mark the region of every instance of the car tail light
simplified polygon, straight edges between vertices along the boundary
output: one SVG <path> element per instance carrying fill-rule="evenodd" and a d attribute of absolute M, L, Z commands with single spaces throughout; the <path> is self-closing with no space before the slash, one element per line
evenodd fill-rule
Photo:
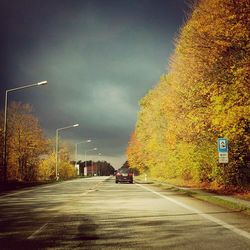
<path fill-rule="evenodd" d="M 133 173 L 130 173 L 127 175 L 132 176 L 133 176 Z"/>

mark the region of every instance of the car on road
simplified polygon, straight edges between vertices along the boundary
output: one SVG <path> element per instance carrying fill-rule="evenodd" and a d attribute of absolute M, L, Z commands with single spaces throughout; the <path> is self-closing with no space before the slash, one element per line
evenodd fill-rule
<path fill-rule="evenodd" d="M 116 183 L 123 182 L 131 183 L 132 185 L 133 181 L 133 172 L 128 168 L 122 168 L 118 170 L 117 171 L 115 177 L 115 181 Z"/>

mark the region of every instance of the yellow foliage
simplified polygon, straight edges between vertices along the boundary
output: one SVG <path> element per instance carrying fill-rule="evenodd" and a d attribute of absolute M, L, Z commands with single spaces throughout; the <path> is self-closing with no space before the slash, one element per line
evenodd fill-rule
<path fill-rule="evenodd" d="M 36 180 L 37 176 L 37 165 L 38 165 L 40 156 L 48 151 L 48 142 L 45 138 L 39 124 L 37 119 L 32 115 L 32 107 L 27 104 L 15 103 L 11 103 L 11 104 L 8 110 L 9 115 L 8 116 L 7 144 L 7 163 L 8 167 L 7 169 L 8 179 L 12 180 L 31 181 Z"/>
<path fill-rule="evenodd" d="M 153 175 L 168 178 L 181 178 L 198 182 L 205 182 L 229 184 L 246 184 L 246 178 L 250 179 L 250 175 L 243 178 L 243 171 L 247 171 L 248 166 L 250 138 L 249 134 L 250 114 L 250 96 L 249 73 L 250 65 L 249 61 L 250 55 L 250 4 L 249 0 L 236 1 L 232 0 L 203 0 L 196 5 L 189 19 L 182 29 L 179 38 L 176 42 L 176 50 L 171 59 L 170 72 L 162 77 L 159 83 L 141 100 L 139 113 L 135 131 L 137 143 L 132 137 L 127 150 L 129 160 L 134 166 L 138 164 Z M 226 168 L 222 168 L 217 162 L 217 137 L 225 137 L 229 139 L 230 151 L 230 162 Z"/>

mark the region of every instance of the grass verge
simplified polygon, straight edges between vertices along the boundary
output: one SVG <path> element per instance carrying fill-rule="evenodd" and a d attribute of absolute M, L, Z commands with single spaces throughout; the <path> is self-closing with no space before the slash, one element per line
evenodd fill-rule
<path fill-rule="evenodd" d="M 187 196 L 193 197 L 200 200 L 204 201 L 232 210 L 236 210 L 244 213 L 248 215 L 250 215 L 250 207 L 244 204 L 240 203 L 239 203 L 237 199 L 228 200 L 224 198 L 223 199 L 223 195 L 208 192 L 207 190 L 205 191 L 201 189 L 194 189 L 185 187 L 185 188 L 171 184 L 166 182 L 153 179 L 149 179 L 145 180 L 144 176 L 139 176 L 135 178 L 135 181 L 142 184 L 149 184 L 160 188 L 164 190 L 176 192 L 180 193 Z"/>

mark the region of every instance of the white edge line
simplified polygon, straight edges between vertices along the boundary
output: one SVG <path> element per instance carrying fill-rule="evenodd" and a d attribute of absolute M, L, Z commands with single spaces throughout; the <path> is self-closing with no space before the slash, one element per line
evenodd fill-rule
<path fill-rule="evenodd" d="M 250 239 L 250 233 L 247 232 L 225 222 L 212 216 L 202 212 L 202 211 L 199 210 L 185 204 L 172 198 L 168 197 L 157 192 L 140 184 L 135 184 L 142 188 L 147 190 L 165 199 L 182 207 L 192 212 L 196 213 L 200 216 L 217 224 L 235 233 L 248 239 Z"/>

